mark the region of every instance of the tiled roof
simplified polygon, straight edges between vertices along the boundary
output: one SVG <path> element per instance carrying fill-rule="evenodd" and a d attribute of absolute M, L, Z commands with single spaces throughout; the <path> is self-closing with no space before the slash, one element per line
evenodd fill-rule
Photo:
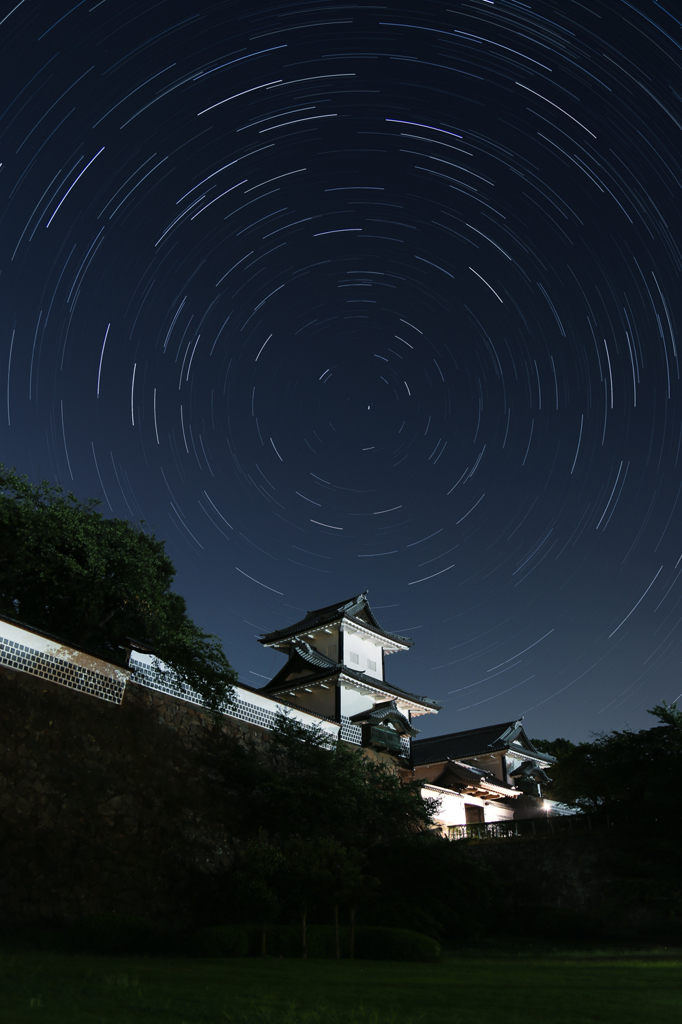
<path fill-rule="evenodd" d="M 416 740 L 412 745 L 412 760 L 415 765 L 440 762 L 450 759 L 457 760 L 498 751 L 515 750 L 521 755 L 528 754 L 547 764 L 555 764 L 555 759 L 536 750 L 529 741 L 519 721 L 513 721 L 444 735 Z"/>
<path fill-rule="evenodd" d="M 448 782 L 467 787 L 479 787 L 485 789 L 503 790 L 510 795 L 518 795 L 518 790 L 512 785 L 507 784 L 492 773 L 458 761 L 449 760 L 440 776 L 435 780 L 434 784 L 449 788 Z"/>
<path fill-rule="evenodd" d="M 323 654 L 309 644 L 307 641 L 297 639 L 293 642 L 292 647 L 300 657 L 310 665 L 318 668 L 325 669 L 338 666 L 338 661 Z"/>
<path fill-rule="evenodd" d="M 384 630 L 377 621 L 369 605 L 366 592 L 344 601 L 307 612 L 304 618 L 290 626 L 261 635 L 258 641 L 265 645 L 272 644 L 300 634 L 308 632 L 345 617 L 356 623 L 407 647 L 414 643 L 411 639 Z"/>
<path fill-rule="evenodd" d="M 520 765 L 519 767 L 510 773 L 510 777 L 516 780 L 522 780 L 531 779 L 536 782 L 547 784 L 551 781 L 542 768 L 534 761 L 529 760 Z"/>
<path fill-rule="evenodd" d="M 412 737 L 418 735 L 418 730 L 414 729 L 409 721 L 398 709 L 395 701 L 388 701 L 381 704 L 375 705 L 374 708 L 351 716 L 350 721 L 355 724 L 362 724 L 379 725 L 386 721 L 390 721 L 399 726 L 399 730 Z"/>
<path fill-rule="evenodd" d="M 337 674 L 339 667 L 338 663 L 319 652 L 306 641 L 295 638 L 290 648 L 289 656 L 285 664 L 282 668 L 264 688 L 268 690 L 275 689 L 285 685 L 289 676 L 293 672 L 312 672 L 317 675 Z"/>
<path fill-rule="evenodd" d="M 336 662 L 315 650 L 306 641 L 296 640 L 292 645 L 290 655 L 284 667 L 263 688 L 268 694 L 272 693 L 292 690 L 297 686 L 303 686 L 329 678 L 338 677 L 341 673 L 375 690 L 381 691 L 433 710 L 440 710 L 441 706 L 429 698 L 405 691 L 389 683 Z M 293 672 L 310 672 L 293 679 L 288 678 Z"/>

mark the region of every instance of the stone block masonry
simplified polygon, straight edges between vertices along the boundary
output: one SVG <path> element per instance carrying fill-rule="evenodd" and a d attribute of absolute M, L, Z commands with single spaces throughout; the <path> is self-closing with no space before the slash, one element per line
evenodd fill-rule
<path fill-rule="evenodd" d="M 204 712 L 198 695 L 180 688 L 169 672 L 160 672 L 150 657 L 135 653 L 128 670 L 71 647 L 49 635 L 0 618 L 0 920 L 15 922 L 66 920 L 93 913 L 112 911 L 175 922 L 192 917 L 194 894 L 226 870 L 234 850 L 230 825 L 233 809 L 212 776 L 211 755 L 247 735 L 255 744 L 266 744 L 277 710 L 289 710 L 302 724 L 321 727 L 336 735 L 340 726 L 240 686 L 233 702 L 215 717 Z"/>
<path fill-rule="evenodd" d="M 560 907 L 578 911 L 597 914 L 601 912 L 614 881 L 611 863 L 614 851 L 603 834 L 564 835 L 516 838 L 469 843 L 468 854 L 489 865 L 503 882 L 508 902 L 517 908 L 530 905 Z"/>
<path fill-rule="evenodd" d="M 198 878 L 220 877 L 232 855 L 229 806 L 211 780 L 210 751 L 247 732 L 257 742 L 267 742 L 265 730 L 223 717 L 215 721 L 196 706 L 128 681 L 119 704 L 26 673 L 18 667 L 0 667 L 0 919 L 12 922 L 69 920 L 85 914 L 112 911 L 177 922 L 192 915 L 192 897 Z"/>
<path fill-rule="evenodd" d="M 153 656 L 136 652 L 131 656 L 129 667 L 125 668 L 68 645 L 51 635 L 19 624 L 0 616 L 0 667 L 19 671 L 118 705 L 122 703 L 127 683 L 133 682 L 189 704 L 203 707 L 202 697 L 190 688 L 180 685 L 172 671 L 163 668 Z M 237 685 L 233 699 L 222 706 L 221 713 L 259 728 L 272 729 L 278 711 L 286 711 L 308 727 L 320 727 L 335 736 L 339 734 L 339 725 L 322 716 L 312 714 L 285 702 L 253 691 L 249 686 Z M 342 737 L 358 744 L 360 731 L 356 729 L 357 735 L 346 734 Z M 348 733 L 347 721 L 342 727 Z"/>
<path fill-rule="evenodd" d="M 215 778 L 211 756 L 243 737 L 266 746 L 278 710 L 289 712 L 301 723 L 359 743 L 359 730 L 346 721 L 340 725 L 239 685 L 232 700 L 216 717 L 204 712 L 199 695 L 180 687 L 170 672 L 160 671 L 151 657 L 135 652 L 127 669 L 66 645 L 49 635 L 0 618 L 0 922 L 62 921 L 88 914 L 111 911 L 176 922 L 193 917 L 193 896 L 227 869 L 233 853 L 234 809 Z"/>

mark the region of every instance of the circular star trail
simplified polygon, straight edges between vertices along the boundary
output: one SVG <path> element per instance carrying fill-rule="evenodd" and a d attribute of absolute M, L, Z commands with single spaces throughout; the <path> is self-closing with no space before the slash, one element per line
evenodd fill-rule
<path fill-rule="evenodd" d="M 276 654 L 259 649 L 253 634 L 284 626 L 305 611 L 367 590 L 379 622 L 416 640 L 412 652 L 386 664 L 392 682 L 443 701 L 445 709 L 428 729 L 443 732 L 521 716 L 532 734 L 586 736 L 594 730 L 647 725 L 646 707 L 679 697 L 682 630 L 682 415 L 678 326 L 681 267 L 682 25 L 672 5 L 625 0 L 516 0 L 371 4 L 89 0 L 76 3 L 21 0 L 0 14 L 3 111 L 0 120 L 1 459 L 36 480 L 46 477 L 165 538 L 193 618 L 222 637 L 242 680 L 258 687 L 281 666 Z"/>

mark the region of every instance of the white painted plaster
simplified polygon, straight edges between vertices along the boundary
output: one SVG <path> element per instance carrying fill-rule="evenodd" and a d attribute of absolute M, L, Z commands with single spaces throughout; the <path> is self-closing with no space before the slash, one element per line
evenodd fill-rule
<path fill-rule="evenodd" d="M 360 693 L 342 685 L 341 692 L 341 714 L 350 718 L 354 715 L 368 710 L 372 708 L 375 702 L 371 693 Z"/>
<path fill-rule="evenodd" d="M 465 823 L 465 815 L 464 800 L 461 795 L 437 786 L 428 786 L 421 789 L 422 798 L 437 798 L 440 802 L 440 806 L 435 816 L 435 822 L 444 827 Z"/>
<path fill-rule="evenodd" d="M 485 822 L 509 821 L 513 820 L 514 814 L 513 808 L 504 805 L 496 801 L 491 801 L 484 806 L 484 818 Z"/>
<path fill-rule="evenodd" d="M 503 805 L 496 801 L 487 801 L 483 798 L 468 795 L 464 796 L 434 785 L 427 785 L 421 790 L 423 798 L 434 797 L 440 799 L 440 807 L 435 816 L 435 821 L 443 827 L 466 824 L 466 815 L 465 804 L 482 807 L 485 822 L 493 822 L 513 820 L 514 813 L 512 808 Z"/>
<path fill-rule="evenodd" d="M 343 663 L 351 668 L 365 673 L 378 680 L 383 680 L 382 648 L 379 642 L 374 642 L 369 638 L 350 631 L 350 627 L 344 627 Z M 354 662 L 350 656 L 357 655 L 358 661 Z M 369 663 L 374 663 L 375 667 L 371 668 Z"/>
<path fill-rule="evenodd" d="M 97 657 L 75 649 L 56 640 L 52 640 L 8 622 L 2 621 L 1 626 L 2 637 L 41 653 L 101 674 L 110 678 L 124 687 L 131 674 L 125 669 Z"/>

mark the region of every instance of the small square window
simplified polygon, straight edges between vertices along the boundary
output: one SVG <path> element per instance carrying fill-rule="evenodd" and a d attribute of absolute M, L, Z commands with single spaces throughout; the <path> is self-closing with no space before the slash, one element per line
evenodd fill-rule
<path fill-rule="evenodd" d="M 327 646 L 326 653 L 329 658 L 336 660 L 337 654 L 337 647 L 336 643 L 331 645 Z"/>
<path fill-rule="evenodd" d="M 351 664 L 359 664 L 359 656 L 357 653 L 351 652 L 349 654 L 349 660 Z"/>
<path fill-rule="evenodd" d="M 367 669 L 370 671 L 376 671 L 376 661 L 371 660 L 367 658 Z"/>

